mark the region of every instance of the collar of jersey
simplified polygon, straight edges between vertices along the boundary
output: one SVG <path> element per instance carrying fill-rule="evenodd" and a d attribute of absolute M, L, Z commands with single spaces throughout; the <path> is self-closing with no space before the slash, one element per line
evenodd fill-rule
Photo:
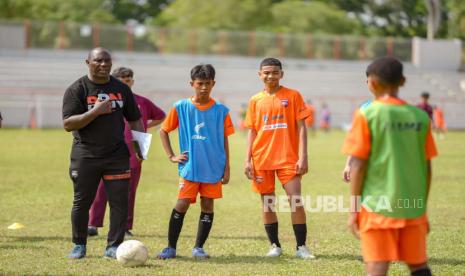
<path fill-rule="evenodd" d="M 211 97 L 210 100 L 207 104 L 201 105 L 197 104 L 193 101 L 193 97 L 191 97 L 190 100 L 191 103 L 198 109 L 202 111 L 204 111 L 210 108 L 215 102 Z"/>
<path fill-rule="evenodd" d="M 387 104 L 400 105 L 408 104 L 405 101 L 398 98 L 392 97 L 385 97 L 381 99 L 377 99 L 376 102 Z"/>
<path fill-rule="evenodd" d="M 268 93 L 264 90 L 262 90 L 262 93 L 266 96 L 274 96 L 278 95 L 278 93 L 284 88 L 281 84 L 279 88 L 274 94 L 270 94 Z"/>

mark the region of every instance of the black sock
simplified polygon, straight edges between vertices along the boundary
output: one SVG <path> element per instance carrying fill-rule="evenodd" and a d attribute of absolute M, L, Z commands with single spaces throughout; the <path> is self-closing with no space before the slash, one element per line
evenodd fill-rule
<path fill-rule="evenodd" d="M 427 268 L 423 268 L 410 273 L 413 276 L 430 276 L 432 275 L 430 270 L 427 266 Z"/>
<path fill-rule="evenodd" d="M 274 222 L 276 223 L 269 224 L 265 224 L 265 229 L 269 240 L 271 244 L 275 243 L 277 247 L 281 247 L 278 237 L 278 222 Z"/>
<path fill-rule="evenodd" d="M 296 248 L 299 248 L 298 247 L 306 244 L 307 228 L 306 224 L 293 224 L 293 228 L 296 240 L 297 246 Z"/>
<path fill-rule="evenodd" d="M 212 226 L 214 215 L 214 213 L 207 213 L 201 212 L 199 220 L 198 229 L 195 247 L 199 247 L 202 248 L 209 235 Z"/>
<path fill-rule="evenodd" d="M 168 238 L 168 246 L 174 248 L 176 248 L 177 243 L 183 224 L 185 213 L 181 213 L 173 209 L 170 219 L 169 225 Z"/>

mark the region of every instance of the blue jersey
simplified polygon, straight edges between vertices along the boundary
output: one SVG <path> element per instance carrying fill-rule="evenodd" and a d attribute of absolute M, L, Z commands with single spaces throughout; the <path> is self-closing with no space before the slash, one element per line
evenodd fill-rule
<path fill-rule="evenodd" d="M 180 176 L 185 179 L 194 182 L 210 183 L 214 184 L 221 180 L 223 175 L 226 163 L 224 122 L 229 111 L 229 109 L 223 105 L 215 102 L 211 107 L 206 110 L 200 110 L 192 103 L 190 99 L 184 99 L 175 103 L 174 106 L 177 112 L 179 121 L 179 136 L 180 152 L 188 152 L 188 161 L 184 163 L 179 163 L 178 168 Z"/>

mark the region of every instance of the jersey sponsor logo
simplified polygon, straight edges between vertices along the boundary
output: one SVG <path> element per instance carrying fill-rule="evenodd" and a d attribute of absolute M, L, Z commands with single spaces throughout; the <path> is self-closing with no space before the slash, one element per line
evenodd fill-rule
<path fill-rule="evenodd" d="M 282 129 L 286 129 L 287 127 L 287 123 L 276 123 L 278 124 L 274 124 L 264 125 L 262 129 L 264 131 L 269 130 Z"/>
<path fill-rule="evenodd" d="M 288 100 L 289 99 L 283 99 L 281 100 L 281 104 L 283 107 L 287 107 L 289 103 Z"/>
<path fill-rule="evenodd" d="M 284 119 L 284 115 L 282 114 L 277 114 L 279 115 L 275 115 L 271 116 L 271 120 L 274 121 L 272 120 L 277 120 Z M 266 123 L 269 119 L 270 117 L 268 115 L 264 115 L 263 117 L 263 121 Z"/>
<path fill-rule="evenodd" d="M 423 124 L 422 122 L 385 122 L 384 129 L 388 130 L 389 131 L 417 131 L 415 132 L 421 131 Z"/>
<path fill-rule="evenodd" d="M 98 93 L 98 95 L 96 96 L 88 96 L 87 99 L 87 106 L 88 110 L 92 109 L 97 101 L 104 101 L 108 99 L 111 101 L 111 105 L 112 109 L 121 108 L 123 108 L 124 104 L 123 98 L 121 93 Z"/>
<path fill-rule="evenodd" d="M 192 136 L 193 141 L 194 140 L 205 140 L 207 137 L 201 135 L 200 133 L 200 129 L 204 127 L 205 127 L 205 123 L 204 122 L 200 122 L 202 123 L 197 124 L 194 128 L 195 133 L 197 133 Z"/>

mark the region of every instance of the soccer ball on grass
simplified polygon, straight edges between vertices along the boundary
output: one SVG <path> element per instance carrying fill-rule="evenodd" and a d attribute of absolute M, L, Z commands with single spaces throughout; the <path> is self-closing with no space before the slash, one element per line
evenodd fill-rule
<path fill-rule="evenodd" d="M 119 245 L 117 249 L 116 254 L 117 261 L 126 266 L 131 267 L 143 265 L 147 261 L 148 257 L 148 251 L 142 242 L 135 240 L 128 240 Z"/>

